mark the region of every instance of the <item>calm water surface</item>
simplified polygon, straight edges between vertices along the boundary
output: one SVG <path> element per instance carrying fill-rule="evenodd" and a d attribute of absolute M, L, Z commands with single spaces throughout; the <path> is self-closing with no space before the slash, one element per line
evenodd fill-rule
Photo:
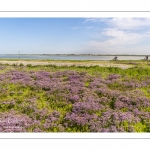
<path fill-rule="evenodd" d="M 70 56 L 54 55 L 20 55 L 20 59 L 26 59 L 30 60 L 28 59 L 44 60 L 50 59 L 51 60 L 111 60 L 115 57 L 113 56 Z M 118 56 L 118 60 L 139 60 L 144 59 L 144 56 Z M 16 54 L 12 55 L 0 54 L 0 59 L 19 59 L 19 55 L 14 55 Z"/>

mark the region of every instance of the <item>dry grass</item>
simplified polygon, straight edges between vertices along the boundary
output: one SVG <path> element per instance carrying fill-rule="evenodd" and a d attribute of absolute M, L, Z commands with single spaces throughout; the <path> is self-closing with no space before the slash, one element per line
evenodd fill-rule
<path fill-rule="evenodd" d="M 55 60 L 57 61 L 34 61 L 36 60 L 30 61 L 23 60 L 13 61 L 1 60 L 0 62 L 1 64 L 18 65 L 23 64 L 25 66 L 29 64 L 34 65 L 32 66 L 39 65 L 49 65 L 64 66 L 89 66 L 87 67 L 93 66 L 97 66 L 95 65 L 102 67 L 118 67 L 123 69 L 127 69 L 133 67 L 133 65 L 123 64 L 117 64 L 111 61 L 66 61 L 60 60 L 62 61 L 58 60 L 60 61 Z"/>

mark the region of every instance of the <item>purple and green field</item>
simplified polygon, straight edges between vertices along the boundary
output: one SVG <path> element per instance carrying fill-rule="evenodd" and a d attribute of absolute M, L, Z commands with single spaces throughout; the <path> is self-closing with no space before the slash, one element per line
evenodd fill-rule
<path fill-rule="evenodd" d="M 93 66 L 89 67 L 83 66 L 54 66 L 56 65 L 34 66 L 30 65 L 24 66 L 23 64 L 15 65 L 1 64 L 0 67 L 0 132 L 150 132 L 150 68 L 147 61 L 143 66 L 141 61 L 134 61 L 132 68 L 124 69 L 113 67 L 105 67 Z M 116 63 L 129 64 L 130 61 L 116 62 Z"/>

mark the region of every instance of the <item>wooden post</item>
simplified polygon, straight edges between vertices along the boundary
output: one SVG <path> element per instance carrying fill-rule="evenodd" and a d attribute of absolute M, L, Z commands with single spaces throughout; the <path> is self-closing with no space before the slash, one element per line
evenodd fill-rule
<path fill-rule="evenodd" d="M 20 50 L 19 52 L 19 61 L 20 59 Z"/>

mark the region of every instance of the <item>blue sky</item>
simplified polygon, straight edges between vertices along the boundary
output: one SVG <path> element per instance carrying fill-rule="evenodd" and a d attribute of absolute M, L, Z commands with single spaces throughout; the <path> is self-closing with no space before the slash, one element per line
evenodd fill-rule
<path fill-rule="evenodd" d="M 0 54 L 16 54 L 20 51 L 21 54 L 150 54 L 150 18 L 0 18 Z"/>

